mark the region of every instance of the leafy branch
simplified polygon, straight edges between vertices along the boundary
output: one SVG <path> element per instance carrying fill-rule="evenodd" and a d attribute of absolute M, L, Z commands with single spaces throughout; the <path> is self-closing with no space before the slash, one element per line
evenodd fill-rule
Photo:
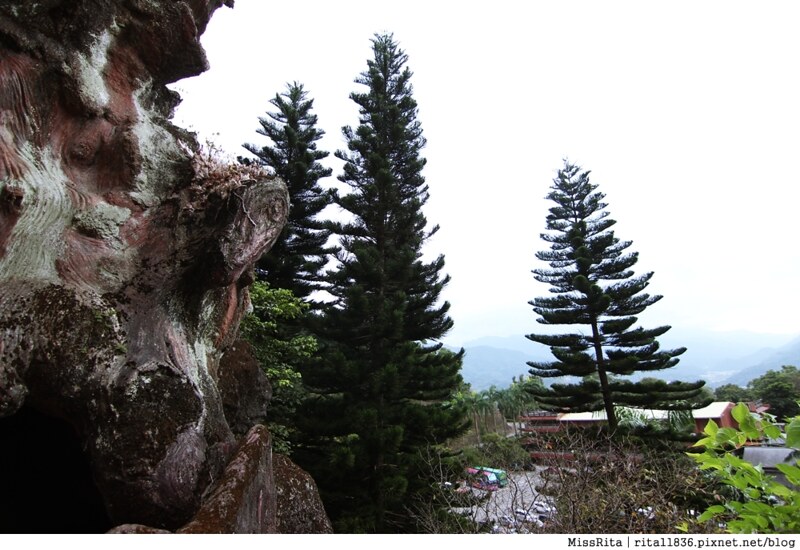
<path fill-rule="evenodd" d="M 697 522 L 718 521 L 728 532 L 737 534 L 754 533 L 800 533 L 800 468 L 797 464 L 796 454 L 800 448 L 800 415 L 790 420 L 784 433 L 770 415 L 754 416 L 743 403 L 739 404 L 731 411 L 740 428 L 720 427 L 711 420 L 704 429 L 705 436 L 696 444 L 705 448 L 703 453 L 689 453 L 702 470 L 708 470 L 723 483 L 735 489 L 735 497 L 721 504 L 711 506 L 697 518 Z M 776 468 L 786 477 L 786 484 L 782 484 L 774 477 L 765 472 L 763 466 L 752 464 L 737 455 L 748 443 L 761 441 L 765 438 L 776 440 L 782 438 L 786 441 L 788 463 L 777 464 Z"/>

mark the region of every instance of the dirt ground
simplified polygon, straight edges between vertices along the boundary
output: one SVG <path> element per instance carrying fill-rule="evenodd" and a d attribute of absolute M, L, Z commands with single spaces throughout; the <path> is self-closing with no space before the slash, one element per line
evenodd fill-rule
<path fill-rule="evenodd" d="M 482 497 L 488 494 L 489 498 L 469 508 L 455 508 L 454 512 L 470 518 L 477 523 L 489 523 L 493 532 L 500 533 L 518 533 L 535 532 L 553 511 L 548 498 L 538 493 L 536 488 L 541 482 L 540 473 L 538 471 L 508 472 L 509 486 L 493 491 L 485 491 L 477 489 L 470 489 L 476 497 Z"/>

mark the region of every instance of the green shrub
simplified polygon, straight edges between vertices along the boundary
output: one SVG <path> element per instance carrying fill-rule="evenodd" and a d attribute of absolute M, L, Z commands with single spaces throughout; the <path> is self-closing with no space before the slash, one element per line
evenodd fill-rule
<path fill-rule="evenodd" d="M 709 471 L 723 483 L 735 489 L 735 496 L 722 503 L 711 506 L 700 515 L 698 522 L 713 520 L 725 526 L 727 532 L 738 534 L 784 534 L 800 532 L 800 470 L 794 457 L 792 464 L 779 464 L 775 467 L 786 477 L 789 487 L 780 483 L 772 476 L 766 474 L 760 465 L 753 465 L 739 457 L 735 452 L 751 441 L 759 441 L 765 437 L 773 439 L 785 437 L 787 449 L 795 457 L 800 446 L 800 416 L 791 419 L 784 434 L 769 416 L 754 417 L 746 405 L 740 403 L 733 410 L 733 415 L 739 424 L 739 429 L 721 428 L 710 420 L 704 431 L 706 436 L 697 443 L 705 449 L 702 453 L 689 454 L 703 470 Z"/>

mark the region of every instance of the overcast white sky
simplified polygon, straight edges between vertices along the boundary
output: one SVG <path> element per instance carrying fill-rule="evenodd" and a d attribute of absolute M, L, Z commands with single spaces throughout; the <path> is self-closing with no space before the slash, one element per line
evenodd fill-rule
<path fill-rule="evenodd" d="M 587 169 L 606 195 L 617 238 L 634 241 L 631 249 L 641 253 L 636 272 L 656 271 L 648 291 L 665 297 L 641 317 L 646 326 L 664 322 L 676 327 L 800 334 L 800 166 L 800 77 L 798 73 L 800 2 L 541 2 L 325 1 L 285 2 L 236 0 L 235 10 L 219 9 L 202 40 L 212 68 L 205 74 L 173 85 L 185 97 L 175 121 L 214 141 L 233 156 L 244 153 L 242 142 L 266 144 L 257 133 L 257 118 L 273 107 L 267 102 L 290 81 L 301 81 L 314 99 L 320 128 L 328 132 L 320 147 L 331 152 L 345 147 L 340 127 L 357 124 L 357 111 L 348 94 L 359 87 L 353 82 L 371 56 L 370 39 L 375 32 L 392 32 L 408 55 L 422 128 L 427 139 L 425 175 L 432 195 L 424 211 L 430 223 L 443 226 L 429 247 L 432 254 L 444 253 L 452 281 L 445 292 L 456 325 L 446 341 L 457 345 L 481 336 L 521 334 L 541 330 L 527 301 L 548 291 L 529 272 L 538 265 L 533 253 L 547 247 L 540 238 L 549 204 L 544 198 L 565 157 Z M 340 167 L 330 154 L 335 177 Z"/>

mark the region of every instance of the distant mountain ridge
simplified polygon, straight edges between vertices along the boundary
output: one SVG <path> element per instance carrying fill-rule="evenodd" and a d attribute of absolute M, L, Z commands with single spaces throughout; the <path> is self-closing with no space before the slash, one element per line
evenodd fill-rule
<path fill-rule="evenodd" d="M 646 374 L 669 380 L 693 381 L 699 379 L 705 380 L 711 388 L 728 382 L 743 386 L 751 379 L 761 376 L 769 370 L 779 370 L 782 365 L 794 365 L 800 367 L 800 336 L 763 334 L 739 331 L 733 332 L 718 332 L 702 330 L 682 330 L 672 329 L 658 340 L 664 349 L 688 347 L 677 366 L 664 371 Z M 468 342 L 463 346 L 466 352 L 462 371 L 462 375 L 475 391 L 487 389 L 493 385 L 499 388 L 509 387 L 513 378 L 528 374 L 527 361 L 548 361 L 553 359 L 548 348 L 520 336 L 486 337 Z"/>
<path fill-rule="evenodd" d="M 477 391 L 482 391 L 494 385 L 499 388 L 504 388 L 510 386 L 513 378 L 528 374 L 529 367 L 525 364 L 528 360 L 537 360 L 531 355 L 518 350 L 479 345 L 467 347 L 462 369 L 462 375 L 466 382 L 470 383 L 472 390 Z M 543 359 L 548 357 L 545 352 Z"/>
<path fill-rule="evenodd" d="M 770 370 L 778 370 L 785 365 L 793 365 L 800 368 L 800 336 L 787 344 L 775 350 L 770 354 L 754 365 L 743 369 L 726 379 L 724 383 L 731 383 L 743 386 L 749 381 L 764 374 Z"/>

